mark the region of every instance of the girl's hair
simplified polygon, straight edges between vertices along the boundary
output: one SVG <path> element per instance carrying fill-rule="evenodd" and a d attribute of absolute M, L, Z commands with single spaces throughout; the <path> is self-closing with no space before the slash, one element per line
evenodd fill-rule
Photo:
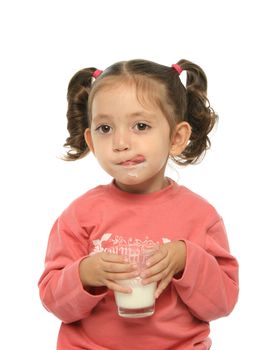
<path fill-rule="evenodd" d="M 85 129 L 91 126 L 91 118 L 92 102 L 95 95 L 99 90 L 106 88 L 114 88 L 122 84 L 130 84 L 136 87 L 137 97 L 139 101 L 142 105 L 152 104 L 159 108 L 168 120 L 172 136 L 175 125 L 183 121 L 189 122 L 192 130 L 189 142 L 184 151 L 173 159 L 178 165 L 186 165 L 192 163 L 196 163 L 210 146 L 210 141 L 208 135 L 217 120 L 217 115 L 211 107 L 207 98 L 207 79 L 203 70 L 197 65 L 189 61 L 183 59 L 176 63 L 186 72 L 186 81 L 185 88 L 180 79 L 178 73 L 174 68 L 143 60 L 138 59 L 128 61 L 118 62 L 109 67 L 95 80 L 92 73 L 96 72 L 96 68 L 86 68 L 79 71 L 73 76 L 69 84 L 67 96 L 68 102 L 67 118 L 68 120 L 67 127 L 70 136 L 66 140 L 64 146 L 69 148 L 64 158 L 66 160 L 75 160 L 84 157 L 89 151 L 88 147 L 85 141 L 84 136 Z"/>

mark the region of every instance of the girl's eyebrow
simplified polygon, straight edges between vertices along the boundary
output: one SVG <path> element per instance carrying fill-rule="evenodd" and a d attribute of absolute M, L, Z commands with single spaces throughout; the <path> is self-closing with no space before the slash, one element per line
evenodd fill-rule
<path fill-rule="evenodd" d="M 104 120 L 111 119 L 112 117 L 112 116 L 104 114 L 96 114 L 98 115 L 94 115 L 92 119 L 96 121 L 97 120 Z"/>
<path fill-rule="evenodd" d="M 137 117 L 141 117 L 152 118 L 155 116 L 151 113 L 148 113 L 144 111 L 137 111 L 135 112 L 130 114 L 129 117 L 133 118 Z"/>
<path fill-rule="evenodd" d="M 131 119 L 134 118 L 140 117 L 149 118 L 154 118 L 154 115 L 150 113 L 148 113 L 144 111 L 137 111 L 128 115 L 127 117 Z M 93 118 L 96 121 L 103 120 L 114 119 L 114 117 L 113 115 L 103 114 L 96 114 L 98 115 L 94 115 Z"/>

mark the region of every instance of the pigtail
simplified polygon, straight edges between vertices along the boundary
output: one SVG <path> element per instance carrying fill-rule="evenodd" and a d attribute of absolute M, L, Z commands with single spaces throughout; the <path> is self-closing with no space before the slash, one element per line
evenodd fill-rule
<path fill-rule="evenodd" d="M 208 135 L 213 128 L 217 120 L 218 116 L 210 106 L 207 96 L 207 78 L 203 70 L 197 65 L 185 60 L 179 60 L 178 65 L 187 72 L 186 85 L 187 106 L 184 118 L 190 125 L 192 129 L 190 140 L 186 148 L 180 156 L 182 160 L 181 163 L 184 164 L 195 163 L 205 154 L 206 150 L 210 148 L 211 144 Z"/>
<path fill-rule="evenodd" d="M 85 68 L 76 73 L 69 82 L 67 96 L 68 103 L 67 118 L 67 128 L 70 136 L 66 140 L 64 147 L 68 148 L 66 155 L 62 158 L 65 160 L 76 160 L 81 158 L 85 156 L 89 151 L 89 149 L 84 138 L 84 133 L 88 126 L 88 98 L 91 88 L 93 81 L 93 74 L 96 70 L 96 68 Z"/>

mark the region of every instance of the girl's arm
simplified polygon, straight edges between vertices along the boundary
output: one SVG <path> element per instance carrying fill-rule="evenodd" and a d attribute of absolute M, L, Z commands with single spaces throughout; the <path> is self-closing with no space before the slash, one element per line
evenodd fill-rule
<path fill-rule="evenodd" d="M 45 261 L 45 269 L 39 281 L 40 297 L 45 308 L 54 314 L 64 322 L 67 323 L 73 322 L 87 317 L 93 308 L 103 299 L 107 292 L 106 288 L 102 289 L 98 288 L 96 290 L 93 288 L 91 293 L 85 290 L 80 279 L 79 268 L 81 261 L 89 254 L 88 249 L 88 235 L 77 223 L 75 218 L 71 217 L 67 226 L 62 216 L 55 223 L 51 231 L 49 239 Z"/>
<path fill-rule="evenodd" d="M 174 285 L 181 299 L 187 306 L 192 314 L 196 317 L 205 321 L 209 321 L 229 314 L 235 306 L 238 296 L 238 265 L 236 259 L 230 255 L 226 232 L 222 220 L 218 219 L 207 231 L 204 247 L 198 244 L 188 240 L 184 240 L 166 243 L 156 255 L 149 259 L 149 268 L 142 273 L 145 285 L 154 281 L 159 281 L 159 285 L 155 296 L 158 297 L 171 281 Z"/>
<path fill-rule="evenodd" d="M 205 245 L 206 246 L 202 247 L 190 241 L 185 241 L 186 247 L 186 265 L 182 275 L 179 279 L 174 278 L 173 282 L 182 300 L 189 308 L 192 314 L 198 318 L 205 321 L 210 321 L 229 314 L 233 309 L 237 301 L 239 289 L 238 284 L 238 264 L 235 258 L 229 253 L 229 249 L 226 232 L 221 218 L 207 230 Z"/>
<path fill-rule="evenodd" d="M 130 288 L 119 285 L 116 280 L 129 278 L 139 275 L 135 267 L 124 261 L 124 257 L 103 252 L 89 256 L 89 234 L 86 229 L 81 227 L 77 221 L 73 211 L 69 210 L 68 216 L 66 212 L 57 220 L 52 229 L 49 240 L 45 262 L 45 270 L 41 277 L 39 282 L 40 296 L 44 306 L 64 322 L 69 323 L 80 320 L 87 317 L 91 313 L 93 308 L 107 295 L 109 289 L 127 293 L 131 292 Z"/>

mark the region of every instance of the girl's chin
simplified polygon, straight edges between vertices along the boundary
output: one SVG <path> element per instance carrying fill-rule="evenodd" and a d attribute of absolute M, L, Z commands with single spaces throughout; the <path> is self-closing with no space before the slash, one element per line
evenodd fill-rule
<path fill-rule="evenodd" d="M 124 185 L 134 185 L 142 183 L 148 180 L 148 178 L 144 175 L 140 168 L 139 172 L 136 168 L 130 168 L 132 169 L 127 169 L 123 172 L 119 174 L 120 173 L 117 173 L 111 174 L 116 181 L 123 184 Z"/>
<path fill-rule="evenodd" d="M 119 178 L 115 177 L 116 182 L 125 186 L 139 185 L 140 184 L 143 182 L 144 182 L 143 179 L 138 176 L 129 176 L 125 178 Z"/>

